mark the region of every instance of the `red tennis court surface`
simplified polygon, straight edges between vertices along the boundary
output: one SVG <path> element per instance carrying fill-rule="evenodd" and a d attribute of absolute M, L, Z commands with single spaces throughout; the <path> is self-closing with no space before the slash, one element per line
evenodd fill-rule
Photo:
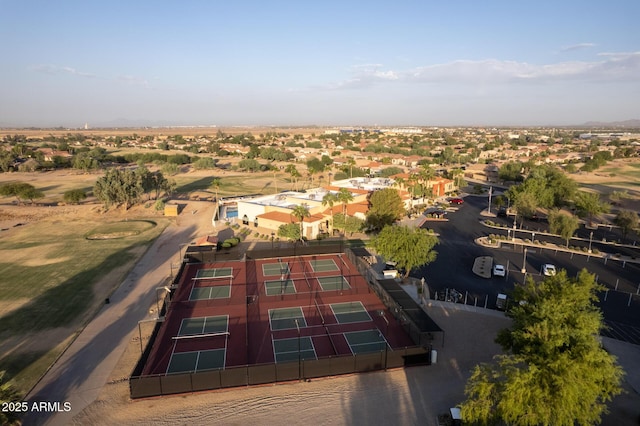
<path fill-rule="evenodd" d="M 385 368 L 388 354 L 416 345 L 344 253 L 337 253 L 206 263 L 185 263 L 177 280 L 164 319 L 150 348 L 139 377 L 202 373 L 230 369 L 241 366 L 298 363 L 335 357 L 385 353 Z"/>

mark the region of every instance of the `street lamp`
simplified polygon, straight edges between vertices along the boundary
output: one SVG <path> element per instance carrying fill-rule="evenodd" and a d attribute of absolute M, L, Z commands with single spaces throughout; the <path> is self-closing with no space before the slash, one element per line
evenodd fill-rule
<path fill-rule="evenodd" d="M 274 248 L 274 237 L 275 233 L 273 232 L 271 232 L 271 245 L 273 251 Z"/>
<path fill-rule="evenodd" d="M 385 370 L 387 370 L 388 360 L 388 344 L 386 340 L 388 333 L 389 323 L 385 315 L 385 314 L 384 310 L 378 310 L 378 315 L 384 320 L 386 325 L 385 330 L 385 336 L 383 336 L 385 339 L 385 343 L 384 341 L 385 347 L 385 359 L 384 364 Z"/>
<path fill-rule="evenodd" d="M 521 273 L 525 274 L 526 272 L 526 262 L 527 248 L 525 247 L 524 249 L 523 264 L 521 271 Z"/>
<path fill-rule="evenodd" d="M 590 234 L 589 244 L 588 253 L 592 253 L 592 245 L 593 231 L 591 231 Z"/>

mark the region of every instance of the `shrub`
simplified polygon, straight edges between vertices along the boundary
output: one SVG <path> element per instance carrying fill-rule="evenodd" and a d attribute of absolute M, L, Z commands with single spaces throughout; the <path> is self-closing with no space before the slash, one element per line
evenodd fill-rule
<path fill-rule="evenodd" d="M 258 238 L 260 236 L 259 232 L 255 232 L 254 235 L 255 238 Z"/>
<path fill-rule="evenodd" d="M 221 244 L 222 249 L 223 248 L 231 248 L 231 244 L 227 241 L 226 241 Z"/>
<path fill-rule="evenodd" d="M 594 249 L 591 251 L 595 254 L 600 254 L 600 251 L 598 249 Z"/>

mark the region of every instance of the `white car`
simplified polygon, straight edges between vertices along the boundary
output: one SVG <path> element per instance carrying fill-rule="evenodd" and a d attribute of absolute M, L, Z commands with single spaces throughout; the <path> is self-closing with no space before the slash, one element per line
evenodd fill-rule
<path fill-rule="evenodd" d="M 556 274 L 556 269 L 554 265 L 552 264 L 544 264 L 542 267 L 542 271 L 543 275 L 548 276 L 555 276 Z"/>
<path fill-rule="evenodd" d="M 504 277 L 506 273 L 506 271 L 504 265 L 496 264 L 493 267 L 493 275 L 496 276 Z"/>

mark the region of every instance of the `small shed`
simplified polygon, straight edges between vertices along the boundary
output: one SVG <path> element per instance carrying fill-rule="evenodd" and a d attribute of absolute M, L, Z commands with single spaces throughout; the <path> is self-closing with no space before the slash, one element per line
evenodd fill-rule
<path fill-rule="evenodd" d="M 164 215 L 166 216 L 177 217 L 179 213 L 179 208 L 178 204 L 166 204 L 164 208 Z"/>

